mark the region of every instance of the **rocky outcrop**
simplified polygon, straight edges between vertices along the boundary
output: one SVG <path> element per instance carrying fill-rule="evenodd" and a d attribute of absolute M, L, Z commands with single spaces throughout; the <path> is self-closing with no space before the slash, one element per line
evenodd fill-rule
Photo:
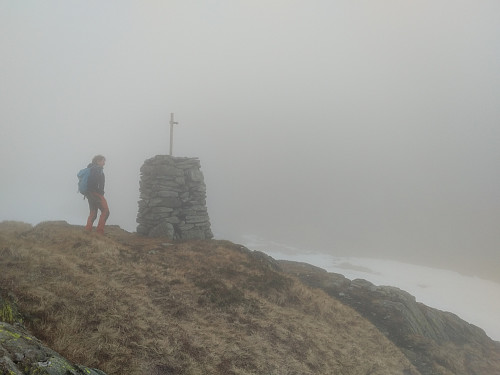
<path fill-rule="evenodd" d="M 175 157 L 164 155 L 159 155 L 145 161 L 141 168 L 140 195 L 139 208 L 137 218 L 137 233 L 151 237 L 160 237 L 164 236 L 174 239 L 209 239 L 213 237 L 206 205 L 206 188 L 203 175 L 200 169 L 200 162 L 197 158 Z"/>
<path fill-rule="evenodd" d="M 370 321 L 387 337 L 402 350 L 405 355 L 423 375 L 440 374 L 468 375 L 473 374 L 488 374 L 498 373 L 500 366 L 500 343 L 491 340 L 482 329 L 466 322 L 454 314 L 438 310 L 416 302 L 415 297 L 400 289 L 388 286 L 377 286 L 365 280 L 357 279 L 352 281 L 339 274 L 329 273 L 323 269 L 306 264 L 287 261 L 278 261 L 283 270 L 296 276 L 307 285 L 319 288 L 353 308 Z"/>
<path fill-rule="evenodd" d="M 107 375 L 99 370 L 73 364 L 52 350 L 46 347 L 36 338 L 26 332 L 22 326 L 18 325 L 12 325 L 4 322 L 0 322 L 0 374 L 19 375 L 28 374 L 51 375 Z"/>

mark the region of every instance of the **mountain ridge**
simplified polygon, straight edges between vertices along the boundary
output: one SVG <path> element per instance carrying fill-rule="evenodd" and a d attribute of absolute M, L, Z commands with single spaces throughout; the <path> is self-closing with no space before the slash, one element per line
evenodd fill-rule
<path fill-rule="evenodd" d="M 2 294 L 10 295 L 23 314 L 27 328 L 46 344 L 72 361 L 104 371 L 108 374 L 272 374 L 424 374 L 408 357 L 407 353 L 381 332 L 380 328 L 340 298 L 305 282 L 279 262 L 261 252 L 251 251 L 240 245 L 221 240 L 171 241 L 165 238 L 145 238 L 111 225 L 105 237 L 84 234 L 82 227 L 60 222 L 47 222 L 32 226 L 24 223 L 4 222 L 0 224 L 0 283 Z M 483 355 L 489 370 L 500 371 L 500 351 Z M 448 374 L 446 365 L 430 361 L 429 368 L 436 373 Z"/>
<path fill-rule="evenodd" d="M 437 367 L 444 374 L 459 374 L 494 373 L 499 363 L 500 344 L 487 336 L 484 330 L 463 320 L 455 314 L 430 307 L 416 301 L 415 297 L 403 290 L 389 286 L 377 286 L 365 280 L 360 279 L 350 280 L 339 274 L 328 272 L 320 268 L 305 263 L 286 261 L 278 261 L 284 271 L 295 275 L 306 284 L 320 289 L 337 298 L 353 308 L 373 324 L 400 349 L 422 374 L 434 374 Z M 484 364 L 484 357 L 497 363 L 492 368 Z M 444 346 L 448 350 L 441 350 Z"/>

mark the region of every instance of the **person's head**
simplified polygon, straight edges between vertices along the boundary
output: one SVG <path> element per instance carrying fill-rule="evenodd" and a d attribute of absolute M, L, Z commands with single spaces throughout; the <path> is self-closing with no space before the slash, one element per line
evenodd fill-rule
<path fill-rule="evenodd" d="M 106 159 L 103 155 L 97 155 L 92 159 L 92 163 L 100 166 L 104 166 Z"/>

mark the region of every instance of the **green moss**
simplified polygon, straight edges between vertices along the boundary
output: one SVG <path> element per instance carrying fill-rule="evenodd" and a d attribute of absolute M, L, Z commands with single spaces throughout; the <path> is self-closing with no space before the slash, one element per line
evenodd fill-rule
<path fill-rule="evenodd" d="M 2 333 L 4 335 L 8 335 L 14 338 L 14 339 L 18 339 L 22 336 L 19 334 L 14 332 L 8 331 L 10 330 L 5 330 L 1 328 L 0 329 L 0 333 Z"/>
<path fill-rule="evenodd" d="M 0 320 L 10 323 L 12 323 L 14 318 L 12 308 L 10 305 L 11 304 L 4 304 L 2 307 L 1 311 L 0 309 Z"/>
<path fill-rule="evenodd" d="M 19 313 L 15 304 L 11 301 L 4 299 L 0 297 L 0 321 L 6 322 L 10 324 L 17 323 L 22 323 L 23 321 L 21 314 Z"/>

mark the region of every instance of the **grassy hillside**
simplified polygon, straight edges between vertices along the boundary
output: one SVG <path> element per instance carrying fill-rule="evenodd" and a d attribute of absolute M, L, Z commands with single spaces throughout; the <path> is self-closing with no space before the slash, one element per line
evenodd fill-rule
<path fill-rule="evenodd" d="M 500 374 L 500 343 L 494 341 L 480 328 L 468 323 L 452 313 L 438 310 L 416 301 L 415 297 L 400 289 L 388 286 L 376 286 L 365 280 L 348 280 L 344 276 L 326 271 L 308 264 L 286 261 L 279 261 L 280 269 L 297 277 L 305 284 L 322 289 L 330 295 L 337 297 L 344 303 L 350 306 L 371 322 L 402 351 L 422 375 L 483 375 Z"/>
<path fill-rule="evenodd" d="M 52 348 L 70 360 L 114 374 L 272 374 L 276 375 L 309 374 L 419 374 L 403 354 L 370 323 L 353 310 L 319 290 L 310 289 L 297 280 L 277 271 L 271 258 L 226 241 L 189 241 L 172 243 L 165 239 L 144 238 L 112 226 L 105 237 L 88 235 L 79 227 L 60 222 L 43 223 L 33 227 L 23 223 L 3 222 L 0 226 L 0 286 L 3 296 L 13 299 L 24 316 L 24 322 L 28 329 Z"/>

